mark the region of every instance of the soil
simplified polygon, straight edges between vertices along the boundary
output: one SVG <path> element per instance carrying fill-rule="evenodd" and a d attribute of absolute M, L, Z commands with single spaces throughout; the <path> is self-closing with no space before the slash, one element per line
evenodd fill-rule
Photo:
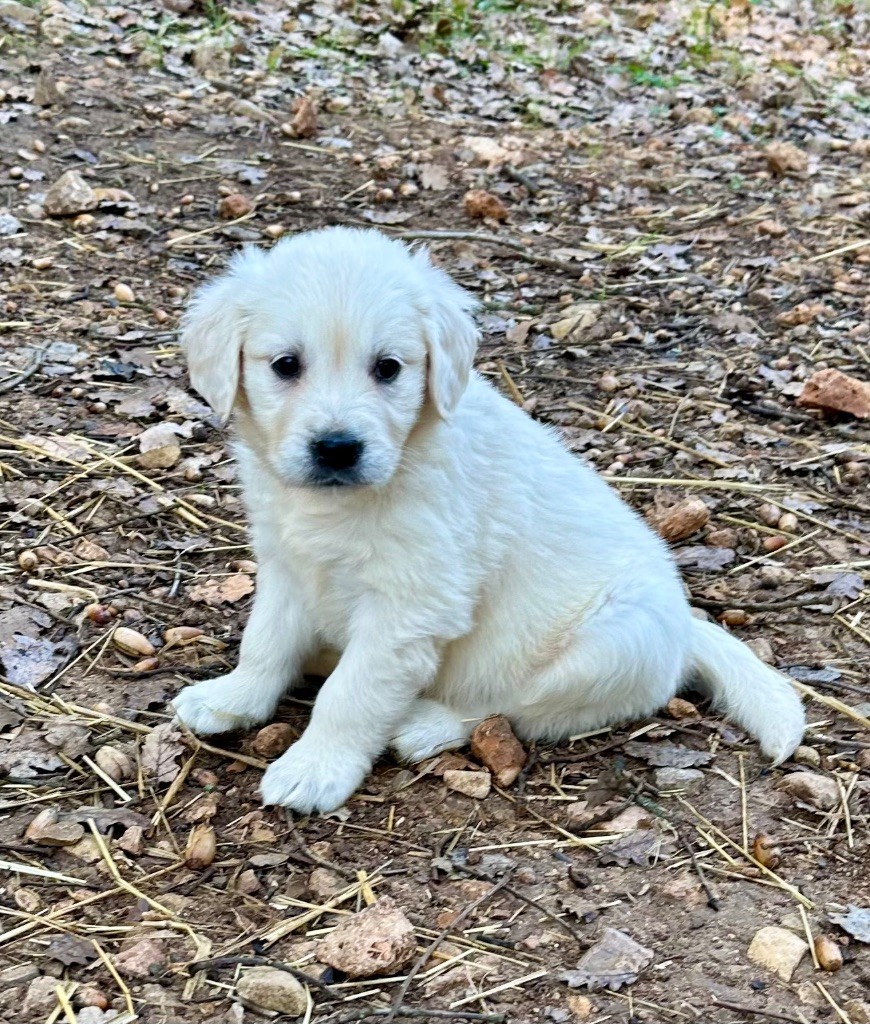
<path fill-rule="evenodd" d="M 291 4 L 0 2 L 0 661 L 0 915 L 0 1018 L 13 1022 L 71 1021 L 252 1022 L 270 1017 L 235 993 L 245 956 L 305 972 L 312 1022 L 376 1019 L 536 1021 L 868 1021 L 868 925 L 831 917 L 869 906 L 870 763 L 868 429 L 860 414 L 798 404 L 806 379 L 831 367 L 867 385 L 870 185 L 868 12 L 857 4 L 509 2 Z M 243 244 L 335 223 L 363 225 L 429 244 L 437 260 L 483 301 L 479 369 L 607 476 L 634 507 L 654 519 L 687 498 L 704 501 L 710 520 L 672 543 L 694 604 L 793 677 L 807 701 L 809 730 L 798 760 L 770 769 L 747 738 L 699 701 L 625 727 L 534 750 L 518 782 L 479 801 L 447 789 L 439 762 L 410 769 L 385 756 L 346 809 L 300 821 L 260 805 L 256 786 L 270 748 L 252 732 L 205 744 L 171 731 L 166 703 L 181 686 L 233 666 L 255 583 L 227 434 L 188 386 L 174 328 L 189 293 Z M 389 976 L 353 981 L 318 960 L 318 940 L 379 896 L 391 896 L 417 931 L 417 957 Z M 835 974 L 817 968 L 807 951 L 787 982 L 747 954 L 763 926 L 832 939 L 845 963 Z M 622 930 L 649 953 L 606 989 L 600 970 L 580 979 L 578 960 L 613 939 L 607 928 Z M 98 191 L 67 216 L 47 216 L 44 195 L 70 169 Z M 194 869 L 184 855 L 194 826 L 214 829 L 216 854 Z M 304 729 L 313 689 L 281 704 L 286 740 Z M 702 771 L 673 787 L 656 774 L 667 763 Z M 483 222 L 465 193 L 482 189 L 494 198 Z M 796 798 L 785 779 L 808 771 L 811 789 Z"/>

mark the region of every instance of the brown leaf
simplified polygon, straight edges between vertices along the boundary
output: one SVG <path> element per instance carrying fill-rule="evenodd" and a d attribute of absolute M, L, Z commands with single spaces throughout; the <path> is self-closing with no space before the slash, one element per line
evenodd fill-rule
<path fill-rule="evenodd" d="M 802 173 L 807 169 L 808 163 L 807 155 L 792 143 L 775 141 L 769 144 L 765 149 L 764 153 L 769 167 L 772 172 L 779 175 L 784 175 L 790 173 Z"/>
<path fill-rule="evenodd" d="M 181 769 L 176 760 L 183 752 L 184 748 L 180 741 L 181 735 L 169 721 L 156 726 L 146 738 L 142 746 L 141 761 L 144 770 L 157 784 L 169 784 L 175 779 Z"/>
<path fill-rule="evenodd" d="M 673 841 L 665 840 L 655 829 L 637 829 L 637 830 L 626 833 L 599 851 L 599 860 L 602 865 L 616 864 L 621 867 L 627 867 L 630 863 L 645 867 L 660 860 L 673 850 Z"/>
<path fill-rule="evenodd" d="M 46 957 L 68 966 L 88 965 L 97 959 L 97 954 L 92 943 L 72 935 L 64 935 L 52 941 L 45 951 Z"/>
<path fill-rule="evenodd" d="M 290 123 L 293 136 L 301 138 L 310 138 L 316 135 L 318 130 L 318 113 L 316 104 L 313 98 L 309 96 L 302 96 L 295 101 L 291 109 L 294 115 Z"/>
<path fill-rule="evenodd" d="M 648 515 L 647 519 L 662 538 L 669 542 L 675 542 L 685 539 L 707 524 L 710 514 L 706 505 L 702 500 L 695 498 L 690 498 L 660 513 Z"/>
<path fill-rule="evenodd" d="M 189 591 L 190 600 L 214 607 L 229 603 L 235 603 L 254 591 L 254 583 L 251 577 L 244 573 L 237 573 L 230 576 L 211 580 L 193 587 Z"/>
<path fill-rule="evenodd" d="M 705 751 L 699 751 L 684 747 L 667 744 L 656 744 L 633 741 L 624 745 L 625 752 L 631 756 L 638 758 L 653 766 L 660 767 L 688 768 L 706 765 L 713 760 L 713 754 Z"/>
<path fill-rule="evenodd" d="M 870 384 L 832 368 L 815 372 L 805 383 L 802 391 L 796 401 L 796 405 L 850 414 L 858 418 L 870 418 Z"/>

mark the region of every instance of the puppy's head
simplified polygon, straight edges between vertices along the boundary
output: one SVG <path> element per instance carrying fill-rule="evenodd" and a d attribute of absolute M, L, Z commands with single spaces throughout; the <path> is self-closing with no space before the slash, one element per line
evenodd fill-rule
<path fill-rule="evenodd" d="M 223 419 L 235 409 L 241 435 L 281 480 L 292 486 L 382 485 L 390 479 L 400 463 L 406 441 L 428 401 L 441 417 L 449 417 L 462 397 L 470 375 L 478 335 L 470 314 L 476 302 L 431 263 L 426 251 L 413 251 L 377 232 L 332 228 L 285 239 L 268 252 L 250 248 L 235 257 L 225 274 L 194 295 L 181 326 L 192 384 Z"/>

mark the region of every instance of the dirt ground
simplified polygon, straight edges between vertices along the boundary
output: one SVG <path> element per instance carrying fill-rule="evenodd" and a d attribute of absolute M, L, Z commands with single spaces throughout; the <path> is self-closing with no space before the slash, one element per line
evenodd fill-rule
<path fill-rule="evenodd" d="M 870 764 L 868 430 L 860 417 L 799 404 L 807 378 L 829 367 L 866 382 L 870 360 L 870 151 L 868 9 L 857 2 L 515 3 L 499 0 L 422 3 L 120 3 L 0 0 L 0 782 L 0 1019 L 12 1022 L 253 1022 L 273 1017 L 236 989 L 253 962 L 295 969 L 310 993 L 301 1019 L 546 1022 L 870 1021 Z M 695 530 L 673 541 L 693 601 L 793 678 L 807 700 L 808 736 L 797 760 L 769 770 L 752 743 L 702 704 L 674 706 L 656 719 L 534 750 L 518 782 L 478 800 L 447 789 L 438 763 L 407 769 L 384 756 L 359 794 L 337 813 L 294 822 L 256 798 L 269 737 L 231 734 L 208 746 L 172 731 L 165 704 L 180 687 L 233 665 L 255 582 L 226 435 L 187 384 L 174 328 L 188 293 L 240 245 L 332 223 L 370 225 L 407 238 L 426 236 L 438 260 L 483 301 L 480 370 L 611 479 L 629 503 L 652 518 L 689 499 L 702 502 Z M 379 897 L 391 897 L 416 931 L 416 952 L 391 975 L 355 980 L 326 963 L 322 940 Z M 277 740 L 304 728 L 311 693 L 282 704 Z M 619 963 L 604 962 L 616 930 L 632 940 Z M 58 201 L 56 180 L 71 170 L 79 177 Z M 800 958 L 773 971 L 763 957 Z M 489 194 L 481 212 L 468 190 Z"/>

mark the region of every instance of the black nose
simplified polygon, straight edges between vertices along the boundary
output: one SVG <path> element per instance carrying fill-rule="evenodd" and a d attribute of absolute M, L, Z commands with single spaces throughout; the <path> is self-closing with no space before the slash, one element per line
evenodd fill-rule
<path fill-rule="evenodd" d="M 313 457 L 318 466 L 326 469 L 337 470 L 345 470 L 353 468 L 358 462 L 362 454 L 364 445 L 362 441 L 350 434 L 339 433 L 327 434 L 311 443 L 311 448 Z"/>

